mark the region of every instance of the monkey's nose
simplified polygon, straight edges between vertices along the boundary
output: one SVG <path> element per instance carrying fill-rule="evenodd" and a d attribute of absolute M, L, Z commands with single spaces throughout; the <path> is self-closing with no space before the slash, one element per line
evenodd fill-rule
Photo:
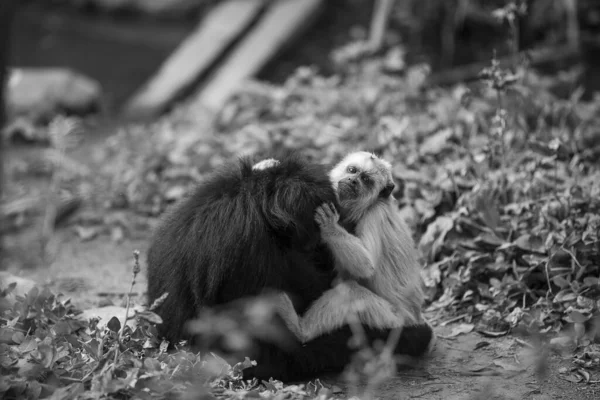
<path fill-rule="evenodd" d="M 349 177 L 351 178 L 348 178 L 349 183 L 353 186 L 359 185 L 358 184 L 358 179 L 354 177 Z"/>

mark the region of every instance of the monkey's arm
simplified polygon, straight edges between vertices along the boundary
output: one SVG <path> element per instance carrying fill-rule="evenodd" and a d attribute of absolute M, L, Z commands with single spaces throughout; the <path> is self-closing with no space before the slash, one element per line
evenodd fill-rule
<path fill-rule="evenodd" d="M 379 204 L 369 210 L 358 223 L 356 229 L 356 234 L 360 239 L 366 251 L 375 265 L 379 265 L 381 259 L 384 253 L 383 238 L 388 237 L 394 237 L 393 232 L 387 232 L 393 228 L 389 222 L 389 218 L 388 213 L 390 212 L 389 207 L 385 204 Z"/>
<path fill-rule="evenodd" d="M 325 242 L 332 252 L 338 269 L 343 270 L 347 272 L 354 277 L 359 278 L 370 278 L 375 272 L 375 263 L 372 257 L 359 238 L 353 235 L 348 232 L 338 224 L 339 216 L 333 206 L 328 204 L 324 204 L 317 209 L 315 219 L 320 226 L 322 239 Z"/>
<path fill-rule="evenodd" d="M 353 322 L 365 324 L 372 328 L 381 329 L 400 328 L 404 326 L 405 321 L 403 315 L 396 312 L 388 301 L 353 281 L 347 281 L 327 291 L 318 300 L 314 302 L 301 319 L 287 294 L 283 293 L 273 296 L 272 300 L 276 311 L 293 334 L 303 343 Z"/>
<path fill-rule="evenodd" d="M 327 291 L 315 302 L 311 306 L 299 321 L 301 340 L 306 342 L 319 336 L 353 322 L 359 322 L 372 328 L 379 329 L 402 328 L 406 322 L 403 313 L 398 313 L 388 301 L 354 281 L 346 281 Z M 295 319 L 292 324 L 285 320 L 289 327 L 294 325 L 294 329 L 290 328 L 295 334 L 298 330 Z"/>
<path fill-rule="evenodd" d="M 303 341 L 304 334 L 303 334 L 299 317 L 295 309 L 291 300 L 287 294 L 283 292 L 273 297 L 274 304 L 276 312 L 279 314 L 290 331 L 301 341 Z"/>

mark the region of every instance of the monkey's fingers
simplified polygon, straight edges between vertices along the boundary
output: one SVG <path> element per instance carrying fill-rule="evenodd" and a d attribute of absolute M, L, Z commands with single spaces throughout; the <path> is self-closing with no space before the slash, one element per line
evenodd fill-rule
<path fill-rule="evenodd" d="M 331 203 L 326 203 L 321 206 L 320 206 L 318 210 L 321 214 L 324 221 L 325 222 L 330 222 L 328 223 L 333 224 L 338 221 L 337 220 L 338 218 L 337 213 L 335 209 Z"/>
<path fill-rule="evenodd" d="M 327 219 L 326 216 L 323 206 L 319 206 L 316 210 L 315 213 L 315 217 L 314 215 L 315 220 L 319 226 L 321 226 L 325 225 Z"/>
<path fill-rule="evenodd" d="M 328 203 L 328 206 L 330 214 L 331 214 L 335 221 L 337 221 L 339 218 L 339 214 L 336 208 L 333 203 Z"/>

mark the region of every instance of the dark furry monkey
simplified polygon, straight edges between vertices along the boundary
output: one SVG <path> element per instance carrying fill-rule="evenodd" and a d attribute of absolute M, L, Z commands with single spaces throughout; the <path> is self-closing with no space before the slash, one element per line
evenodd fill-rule
<path fill-rule="evenodd" d="M 206 178 L 194 191 L 166 214 L 154 233 L 148 253 L 148 296 L 150 303 L 167 291 L 169 295 L 157 311 L 164 321 L 158 331 L 172 343 L 182 339 L 194 340 L 186 333 L 185 322 L 197 317 L 202 308 L 225 304 L 244 297 L 261 295 L 267 290 L 282 291 L 289 294 L 295 308 L 301 313 L 326 290 L 330 288 L 334 274 L 330 254 L 325 247 L 319 244 L 319 228 L 313 217 L 318 204 L 337 201 L 324 167 L 309 164 L 299 157 L 287 157 L 278 166 L 267 171 L 254 171 L 250 159 L 245 159 L 225 165 Z"/>

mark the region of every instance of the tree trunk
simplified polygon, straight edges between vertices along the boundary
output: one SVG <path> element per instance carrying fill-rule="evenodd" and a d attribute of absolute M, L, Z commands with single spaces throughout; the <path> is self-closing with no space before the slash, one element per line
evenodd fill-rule
<path fill-rule="evenodd" d="M 1 0 L 0 3 L 0 135 L 5 123 L 5 109 L 4 96 L 6 75 L 9 55 L 10 39 L 10 32 L 18 0 Z M 3 182 L 4 175 L 3 138 L 0 137 L 0 199 L 2 194 Z M 3 241 L 0 236 L 0 260 L 4 258 L 1 255 L 3 251 L 2 245 Z"/>

